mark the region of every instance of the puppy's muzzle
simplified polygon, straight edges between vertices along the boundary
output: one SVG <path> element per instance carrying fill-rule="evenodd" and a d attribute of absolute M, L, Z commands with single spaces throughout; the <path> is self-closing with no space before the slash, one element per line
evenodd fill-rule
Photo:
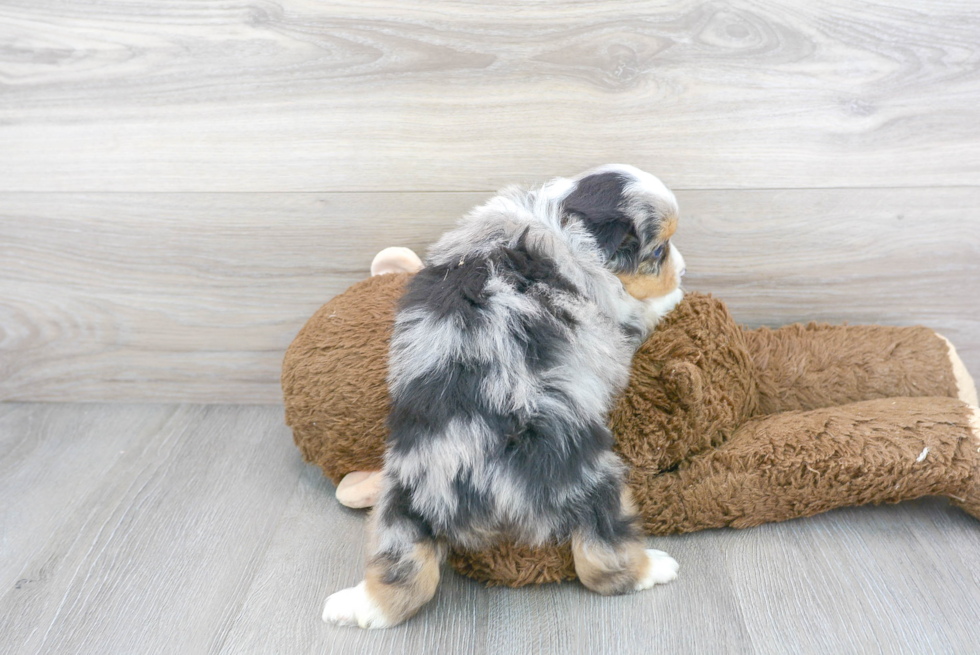
<path fill-rule="evenodd" d="M 648 274 L 640 273 L 633 275 L 618 275 L 628 293 L 638 299 L 647 300 L 668 296 L 679 288 L 681 278 L 686 272 L 686 263 L 678 249 L 671 242 L 669 255 L 657 271 Z"/>

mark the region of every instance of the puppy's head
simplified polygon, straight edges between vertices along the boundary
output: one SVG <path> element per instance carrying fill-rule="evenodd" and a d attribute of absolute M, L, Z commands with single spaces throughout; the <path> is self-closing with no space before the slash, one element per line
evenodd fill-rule
<path fill-rule="evenodd" d="M 563 213 L 571 219 L 580 221 L 594 238 L 608 268 L 619 277 L 630 294 L 640 299 L 651 299 L 669 295 L 677 289 L 685 269 L 683 257 L 669 241 L 677 228 L 678 206 L 673 193 L 655 176 L 629 165 L 609 164 L 588 171 L 572 179 L 564 190 Z"/>

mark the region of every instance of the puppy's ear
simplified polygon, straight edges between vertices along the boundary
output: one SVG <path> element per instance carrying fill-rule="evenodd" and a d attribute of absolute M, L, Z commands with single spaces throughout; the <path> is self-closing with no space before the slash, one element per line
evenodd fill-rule
<path fill-rule="evenodd" d="M 628 180 L 618 173 L 606 172 L 586 176 L 580 180 L 563 202 L 563 210 L 566 214 L 578 217 L 595 238 L 607 261 L 634 258 L 640 246 L 635 226 L 631 219 L 621 208 L 624 202 L 624 188 Z"/>
<path fill-rule="evenodd" d="M 586 224 L 600 246 L 607 262 L 634 257 L 639 250 L 639 242 L 632 221 L 626 220 L 586 220 Z"/>

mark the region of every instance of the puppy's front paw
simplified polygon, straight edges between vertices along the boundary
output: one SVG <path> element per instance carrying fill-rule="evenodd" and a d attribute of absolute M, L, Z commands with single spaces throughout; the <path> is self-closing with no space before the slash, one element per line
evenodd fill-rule
<path fill-rule="evenodd" d="M 637 581 L 635 588 L 636 591 L 647 589 L 657 584 L 661 584 L 669 582 L 675 579 L 678 575 L 679 565 L 676 561 L 666 553 L 662 551 L 654 549 L 646 549 L 645 553 L 648 559 L 648 567 L 646 573 L 641 579 Z"/>
<path fill-rule="evenodd" d="M 362 581 L 359 585 L 335 593 L 328 597 L 323 610 L 322 618 L 324 622 L 350 626 L 357 625 L 363 628 L 381 628 L 388 627 L 389 623 L 384 615 L 366 593 L 365 582 Z"/>

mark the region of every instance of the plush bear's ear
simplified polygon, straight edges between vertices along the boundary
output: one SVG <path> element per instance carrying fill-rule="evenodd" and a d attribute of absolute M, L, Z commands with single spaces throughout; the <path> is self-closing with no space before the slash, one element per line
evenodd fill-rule
<path fill-rule="evenodd" d="M 563 212 L 568 215 L 578 217 L 595 238 L 607 261 L 618 259 L 629 260 L 635 258 L 641 247 L 633 220 L 622 210 L 624 188 L 628 180 L 620 174 L 612 172 L 606 172 L 586 176 L 579 181 L 563 202 Z"/>
<path fill-rule="evenodd" d="M 698 406 L 703 403 L 704 393 L 704 385 L 701 371 L 692 363 L 680 360 L 668 360 L 664 365 L 661 375 L 665 390 L 670 400 L 685 409 Z"/>
<path fill-rule="evenodd" d="M 411 249 L 402 247 L 388 247 L 379 252 L 372 261 L 371 268 L 371 275 L 375 276 L 387 273 L 417 273 L 423 266 L 422 261 Z"/>

